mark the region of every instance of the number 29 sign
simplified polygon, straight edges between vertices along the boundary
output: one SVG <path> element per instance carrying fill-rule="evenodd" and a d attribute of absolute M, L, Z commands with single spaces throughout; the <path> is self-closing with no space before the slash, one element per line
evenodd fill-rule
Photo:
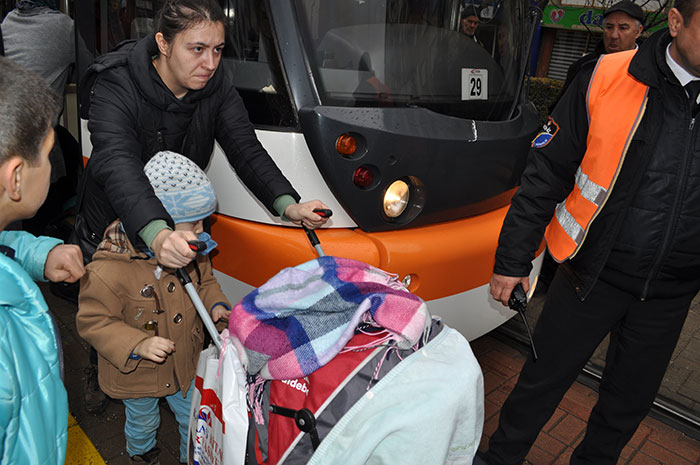
<path fill-rule="evenodd" d="M 462 68 L 461 73 L 461 100 L 488 100 L 488 69 Z"/>

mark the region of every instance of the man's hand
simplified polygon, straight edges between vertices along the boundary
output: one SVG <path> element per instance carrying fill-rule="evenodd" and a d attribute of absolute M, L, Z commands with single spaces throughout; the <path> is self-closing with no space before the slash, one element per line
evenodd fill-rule
<path fill-rule="evenodd" d="M 313 212 L 314 209 L 328 209 L 328 207 L 319 200 L 312 200 L 312 201 L 296 204 L 289 205 L 285 210 L 284 214 L 288 219 L 294 223 L 303 225 L 310 229 L 315 229 L 325 224 L 329 218 L 325 218 Z"/>
<path fill-rule="evenodd" d="M 168 355 L 175 351 L 175 343 L 169 339 L 156 336 L 152 336 L 142 341 L 133 349 L 133 354 L 143 358 L 158 363 L 164 362 Z"/>
<path fill-rule="evenodd" d="M 192 231 L 174 231 L 167 229 L 163 229 L 156 235 L 151 244 L 151 249 L 154 253 L 158 262 L 165 267 L 174 268 L 181 268 L 187 265 L 196 257 L 196 253 L 191 250 L 187 242 L 191 240 L 196 240 L 197 236 Z"/>
<path fill-rule="evenodd" d="M 518 283 L 522 283 L 526 295 L 530 288 L 529 277 L 514 277 L 506 276 L 495 273 L 493 273 L 490 282 L 490 292 L 492 297 L 503 304 L 504 306 L 508 306 L 508 302 L 513 290 Z"/>
<path fill-rule="evenodd" d="M 85 273 L 81 249 L 77 245 L 64 244 L 55 246 L 50 252 L 47 257 L 44 268 L 44 274 L 47 279 L 53 282 L 61 282 L 63 281 L 71 283 L 78 281 Z"/>

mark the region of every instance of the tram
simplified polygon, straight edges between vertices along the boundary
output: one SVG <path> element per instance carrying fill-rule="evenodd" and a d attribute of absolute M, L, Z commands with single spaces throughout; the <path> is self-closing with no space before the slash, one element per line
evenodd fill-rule
<path fill-rule="evenodd" d="M 522 91 L 525 67 L 536 19 L 525 0 L 442 0 L 220 0 L 230 21 L 221 71 L 233 82 L 244 100 L 261 142 L 304 200 L 319 198 L 333 209 L 332 220 L 318 234 L 326 254 L 354 258 L 399 275 L 410 290 L 427 301 L 430 309 L 471 340 L 499 326 L 514 314 L 489 298 L 488 287 L 500 227 L 524 166 L 530 143 L 538 127 L 537 114 Z M 229 298 L 235 302 L 282 269 L 312 259 L 316 254 L 301 230 L 274 217 L 246 190 L 217 145 L 207 172 L 216 188 L 219 204 L 211 228 L 219 247 L 213 256 L 215 272 Z M 153 31 L 153 17 L 163 2 L 156 0 L 99 1 L 75 14 L 77 30 L 98 55 L 109 50 L 121 40 L 142 37 Z M 478 41 L 459 31 L 460 16 L 466 7 L 479 11 Z M 86 121 L 82 121 L 81 137 L 84 157 L 91 152 Z M 536 257 L 531 279 L 537 275 L 540 259 Z"/>

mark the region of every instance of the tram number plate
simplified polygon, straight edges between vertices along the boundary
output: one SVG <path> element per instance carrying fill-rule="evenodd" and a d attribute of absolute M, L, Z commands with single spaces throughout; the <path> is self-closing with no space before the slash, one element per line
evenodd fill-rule
<path fill-rule="evenodd" d="M 462 68 L 462 88 L 462 100 L 488 100 L 488 69 Z"/>

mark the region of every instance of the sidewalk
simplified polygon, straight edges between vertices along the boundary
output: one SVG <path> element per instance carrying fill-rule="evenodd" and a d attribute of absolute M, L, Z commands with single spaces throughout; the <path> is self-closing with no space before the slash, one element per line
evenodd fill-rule
<path fill-rule="evenodd" d="M 585 430 L 586 421 L 597 398 L 597 392 L 579 383 L 575 383 L 568 392 L 553 416 L 543 429 L 528 456 L 526 463 L 537 465 L 568 464 L 571 453 L 582 437 Z M 490 437 L 496 429 L 501 406 L 514 386 L 520 369 L 525 361 L 524 355 L 489 334 L 472 342 L 472 348 L 482 368 L 485 388 L 485 421 L 480 450 L 485 451 Z M 618 464 L 641 465 L 656 465 L 660 464 L 677 465 L 700 465 L 700 441 L 691 438 L 657 420 L 647 417 L 640 426 L 630 442 L 624 449 Z"/>

